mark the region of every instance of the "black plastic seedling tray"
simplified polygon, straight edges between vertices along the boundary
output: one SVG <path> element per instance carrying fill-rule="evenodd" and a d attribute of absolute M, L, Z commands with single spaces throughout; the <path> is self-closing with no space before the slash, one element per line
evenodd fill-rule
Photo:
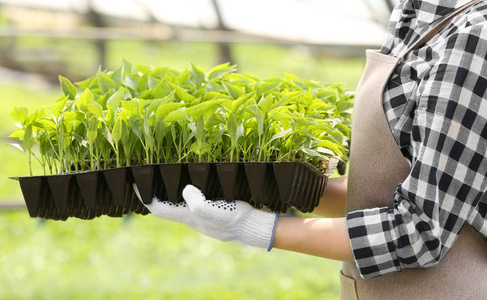
<path fill-rule="evenodd" d="M 19 182 L 30 216 L 56 220 L 65 220 L 69 217 L 91 219 L 104 215 L 118 218 L 131 212 L 144 215 L 150 213 L 136 197 L 132 183 L 137 183 L 143 203 L 151 203 L 153 196 L 176 203 L 182 201 L 182 190 L 188 183 L 199 187 L 208 199 L 243 200 L 257 208 L 266 207 L 273 211 L 286 212 L 289 207 L 293 207 L 302 212 L 311 212 L 318 204 L 327 182 L 328 176 L 334 171 L 334 165 L 324 174 L 309 163 L 301 162 L 269 162 L 265 163 L 194 163 L 156 164 L 126 167 L 95 171 L 57 175 L 14 177 Z"/>

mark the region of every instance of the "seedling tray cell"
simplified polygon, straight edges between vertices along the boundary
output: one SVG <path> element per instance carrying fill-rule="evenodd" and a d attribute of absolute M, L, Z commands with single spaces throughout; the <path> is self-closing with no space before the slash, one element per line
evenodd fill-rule
<path fill-rule="evenodd" d="M 174 203 L 181 202 L 182 200 L 182 191 L 185 186 L 190 183 L 188 170 L 186 165 L 180 164 L 174 163 L 176 164 L 163 164 L 159 165 L 159 170 L 162 178 L 166 193 L 164 197 L 159 198 L 164 198 Z"/>
<path fill-rule="evenodd" d="M 109 169 L 101 172 L 108 188 L 111 193 L 112 198 L 116 205 L 121 206 L 125 206 L 126 202 L 126 196 L 125 198 L 126 190 L 125 186 L 127 181 L 127 168 L 117 168 L 113 169 Z"/>
<path fill-rule="evenodd" d="M 291 206 L 302 212 L 311 212 L 318 205 L 329 175 L 334 171 L 330 170 L 324 174 L 309 163 L 301 162 L 256 162 L 254 163 L 191 163 L 142 165 L 59 175 L 13 177 L 19 182 L 30 216 L 56 220 L 65 220 L 70 217 L 89 220 L 103 215 L 117 217 L 132 213 L 144 215 L 150 213 L 137 197 L 133 188 L 133 182 L 137 184 L 143 203 L 150 204 L 155 196 L 161 200 L 177 203 L 182 201 L 182 190 L 188 184 L 192 184 L 200 188 L 208 199 L 223 199 L 227 201 L 242 200 L 257 208 L 266 207 L 273 211 L 286 212 Z"/>
<path fill-rule="evenodd" d="M 154 189 L 153 185 L 155 176 L 154 175 L 154 169 L 153 165 L 145 165 L 143 166 L 135 166 L 131 167 L 131 169 L 134 179 L 139 191 L 141 197 L 144 204 L 151 204 L 154 193 Z"/>
<path fill-rule="evenodd" d="M 217 173 L 219 180 L 224 199 L 231 200 L 235 200 L 236 193 L 239 186 L 244 185 L 244 181 L 241 177 L 237 182 L 237 178 L 239 174 L 239 164 L 235 163 L 217 163 L 216 166 Z"/>

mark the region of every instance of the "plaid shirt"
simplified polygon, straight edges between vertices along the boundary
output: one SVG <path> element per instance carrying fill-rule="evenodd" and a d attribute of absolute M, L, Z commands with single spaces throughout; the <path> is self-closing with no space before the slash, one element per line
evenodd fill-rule
<path fill-rule="evenodd" d="M 384 92 L 383 107 L 394 137 L 402 152 L 412 166 L 409 175 L 397 188 L 393 196 L 392 210 L 386 207 L 356 211 L 347 214 L 347 224 L 357 266 L 363 278 L 370 278 L 407 268 L 421 268 L 432 267 L 443 259 L 453 245 L 462 229 L 469 223 L 487 240 L 487 197 L 482 197 L 487 185 L 487 1 L 481 0 L 456 17 L 428 42 L 407 55 L 394 71 Z M 470 0 L 400 0 L 392 14 L 382 53 L 395 56 L 401 54 L 441 18 Z"/>

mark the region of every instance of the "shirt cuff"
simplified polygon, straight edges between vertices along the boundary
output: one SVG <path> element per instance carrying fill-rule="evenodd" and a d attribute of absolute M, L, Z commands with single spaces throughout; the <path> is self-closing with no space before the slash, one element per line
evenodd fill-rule
<path fill-rule="evenodd" d="M 355 211 L 348 213 L 346 217 L 351 246 L 357 267 L 362 278 L 371 278 L 383 275 L 388 273 L 401 271 L 400 264 L 398 259 L 394 242 L 392 227 L 392 223 L 389 219 L 389 210 L 386 206 L 382 208 L 377 208 Z"/>

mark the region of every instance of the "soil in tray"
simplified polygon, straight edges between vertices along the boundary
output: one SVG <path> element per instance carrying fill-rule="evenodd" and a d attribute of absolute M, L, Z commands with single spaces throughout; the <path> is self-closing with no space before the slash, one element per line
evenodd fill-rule
<path fill-rule="evenodd" d="M 182 202 L 182 189 L 188 184 L 192 184 L 200 188 L 208 199 L 243 200 L 258 208 L 265 206 L 274 211 L 285 212 L 291 205 L 303 212 L 311 212 L 318 203 L 328 178 L 308 164 L 287 162 L 285 163 L 200 163 L 158 164 L 117 168 L 105 170 L 59 175 L 24 177 L 18 178 L 30 216 L 61 220 L 71 217 L 90 219 L 104 215 L 115 217 L 120 217 L 128 213 L 146 214 L 150 213 L 136 196 L 132 183 L 136 183 L 144 203 L 151 203 L 153 196 L 173 202 Z"/>

